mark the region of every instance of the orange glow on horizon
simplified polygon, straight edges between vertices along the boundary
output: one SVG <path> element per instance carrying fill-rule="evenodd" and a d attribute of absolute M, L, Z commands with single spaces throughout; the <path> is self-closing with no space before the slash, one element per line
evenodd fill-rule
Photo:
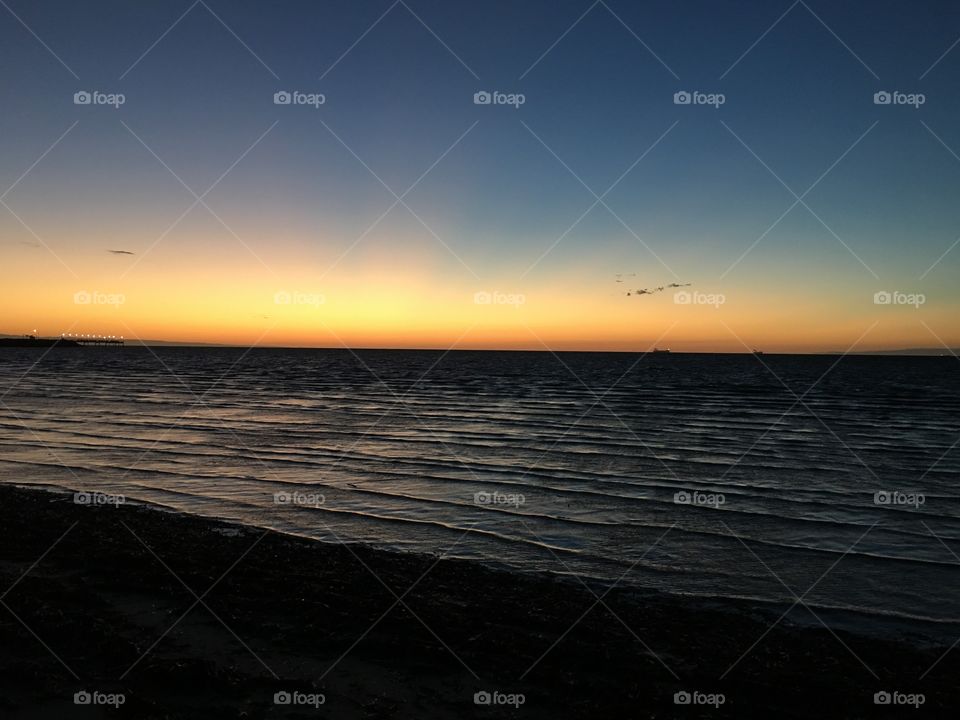
<path fill-rule="evenodd" d="M 368 248 L 345 260 L 326 276 L 292 262 L 271 272 L 241 250 L 217 263 L 185 262 L 167 249 L 154 257 L 64 257 L 77 276 L 52 258 L 46 258 L 42 291 L 34 280 L 39 250 L 12 253 L 0 294 L 6 313 L 1 333 L 22 334 L 37 329 L 43 337 L 69 333 L 91 333 L 169 342 L 296 347 L 645 351 L 655 346 L 690 352 L 747 352 L 755 347 L 768 352 L 831 352 L 960 346 L 953 304 L 931 302 L 923 307 L 922 323 L 915 307 L 876 306 L 870 286 L 843 289 L 841 294 L 819 296 L 774 277 L 766 285 L 698 282 L 679 290 L 668 288 L 654 295 L 628 297 L 605 265 L 552 271 L 549 278 L 474 280 L 462 267 L 454 274 L 424 247 L 398 256 Z M 673 296 L 678 292 L 689 293 L 687 304 Z M 663 278 L 662 269 L 649 276 Z"/>

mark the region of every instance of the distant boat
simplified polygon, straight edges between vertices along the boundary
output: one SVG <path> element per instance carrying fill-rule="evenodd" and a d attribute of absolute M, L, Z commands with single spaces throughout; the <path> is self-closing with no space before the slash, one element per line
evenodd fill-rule
<path fill-rule="evenodd" d="M 665 353 L 670 353 L 671 351 L 669 348 L 665 349 L 658 348 L 654 348 L 652 352 L 656 354 Z"/>
<path fill-rule="evenodd" d="M 764 352 L 760 350 L 754 349 L 752 352 L 753 355 L 759 356 L 764 354 Z"/>

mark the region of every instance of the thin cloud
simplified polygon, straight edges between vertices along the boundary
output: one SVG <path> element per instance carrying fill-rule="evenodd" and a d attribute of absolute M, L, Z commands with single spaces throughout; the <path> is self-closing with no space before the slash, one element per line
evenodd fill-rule
<path fill-rule="evenodd" d="M 107 252 L 112 254 L 121 255 L 134 255 L 135 253 L 131 251 L 123 250 L 112 249 L 108 249 Z"/>
<path fill-rule="evenodd" d="M 16 245 L 34 248 L 39 248 L 43 246 L 39 243 L 24 240 L 10 241 L 0 240 L 0 244 L 5 245 Z"/>

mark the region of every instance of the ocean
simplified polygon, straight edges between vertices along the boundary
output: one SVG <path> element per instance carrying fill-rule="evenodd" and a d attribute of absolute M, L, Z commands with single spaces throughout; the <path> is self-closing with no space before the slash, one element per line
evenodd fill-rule
<path fill-rule="evenodd" d="M 0 350 L 0 482 L 68 489 L 88 503 L 110 502 L 117 496 L 174 511 L 224 519 L 328 542 L 345 542 L 473 560 L 521 571 L 576 575 L 590 585 L 629 587 L 709 600 L 738 599 L 771 609 L 795 607 L 808 621 L 878 630 L 902 629 L 952 642 L 960 632 L 960 367 L 954 357 L 816 356 L 513 352 L 93 347 Z"/>

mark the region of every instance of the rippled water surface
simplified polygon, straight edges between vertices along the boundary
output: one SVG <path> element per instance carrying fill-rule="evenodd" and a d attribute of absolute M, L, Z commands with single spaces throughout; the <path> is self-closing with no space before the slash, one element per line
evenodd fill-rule
<path fill-rule="evenodd" d="M 225 518 L 327 540 L 353 541 L 587 577 L 675 593 L 792 603 L 799 596 L 814 609 L 917 623 L 953 634 L 960 613 L 960 511 L 957 490 L 960 474 L 960 364 L 953 358 L 628 354 L 438 352 L 159 348 L 0 350 L 0 481 L 115 493 L 186 512 Z M 902 491 L 913 504 L 877 502 L 877 491 Z M 713 503 L 701 506 L 674 501 L 683 492 Z"/>

